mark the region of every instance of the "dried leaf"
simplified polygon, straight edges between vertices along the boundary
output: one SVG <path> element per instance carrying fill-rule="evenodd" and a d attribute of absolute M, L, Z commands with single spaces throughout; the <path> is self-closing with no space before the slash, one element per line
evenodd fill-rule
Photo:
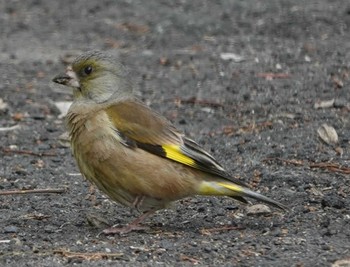
<path fill-rule="evenodd" d="M 115 27 L 120 30 L 125 31 L 131 32 L 139 34 L 144 34 L 149 32 L 150 30 L 150 29 L 147 25 L 143 25 L 129 22 L 123 22 L 125 23 L 116 24 Z"/>
<path fill-rule="evenodd" d="M 17 112 L 19 113 L 15 113 L 12 115 L 12 119 L 16 121 L 20 121 L 23 120 L 24 116 L 25 118 L 25 114 L 23 113 Z"/>
<path fill-rule="evenodd" d="M 0 132 L 10 131 L 15 130 L 20 128 L 20 125 L 13 125 L 15 126 L 7 127 L 0 127 Z"/>
<path fill-rule="evenodd" d="M 328 108 L 333 107 L 335 100 L 336 99 L 330 99 L 332 100 L 318 101 L 314 104 L 314 108 L 317 109 L 324 108 Z"/>
<path fill-rule="evenodd" d="M 297 116 L 296 114 L 285 112 L 283 112 L 278 114 L 277 113 L 276 117 L 283 118 L 291 119 L 295 119 Z"/>
<path fill-rule="evenodd" d="M 165 66 L 169 66 L 170 65 L 170 61 L 169 58 L 165 57 L 160 57 L 159 62 L 161 65 Z"/>
<path fill-rule="evenodd" d="M 231 53 L 221 53 L 220 56 L 221 59 L 227 61 L 227 60 L 231 60 L 237 63 L 244 61 L 246 59 L 242 56 L 237 54 Z"/>
<path fill-rule="evenodd" d="M 324 124 L 317 130 L 317 134 L 318 132 L 320 138 L 327 144 L 332 145 L 334 145 L 338 143 L 338 135 L 336 131 L 333 127 L 326 124 Z"/>
<path fill-rule="evenodd" d="M 57 107 L 61 114 L 57 117 L 59 118 L 63 118 L 67 114 L 68 110 L 72 103 L 71 101 L 59 101 L 54 103 L 56 107 Z"/>
<path fill-rule="evenodd" d="M 28 220 L 43 220 L 51 217 L 51 215 L 46 215 L 42 213 L 36 212 L 32 213 L 26 214 L 20 217 L 23 219 Z"/>
<path fill-rule="evenodd" d="M 344 87 L 344 83 L 337 75 L 333 75 L 332 78 L 333 84 L 334 82 L 335 87 L 339 89 L 339 88 L 343 88 Z"/>
<path fill-rule="evenodd" d="M 319 190 L 314 187 L 312 187 L 310 188 L 310 192 L 312 195 L 319 196 L 324 196 L 324 194 Z"/>
<path fill-rule="evenodd" d="M 287 73 L 258 73 L 256 76 L 260 78 L 265 78 L 266 80 L 281 79 L 286 79 L 291 77 L 291 75 Z"/>
<path fill-rule="evenodd" d="M 90 225 L 95 227 L 96 228 L 106 228 L 111 224 L 104 218 L 102 218 L 102 217 L 95 214 L 89 213 L 90 214 L 86 214 L 86 219 L 89 224 Z"/>
<path fill-rule="evenodd" d="M 334 149 L 338 155 L 342 156 L 344 152 L 343 148 L 342 148 L 338 146 L 339 147 L 337 147 Z"/>
<path fill-rule="evenodd" d="M 180 255 L 180 260 L 183 261 L 187 261 L 194 265 L 200 264 L 201 263 L 200 260 L 199 260 L 195 258 L 184 255 Z"/>
<path fill-rule="evenodd" d="M 0 99 L 0 111 L 5 111 L 7 109 L 8 105 L 6 102 L 5 103 L 1 97 Z"/>
<path fill-rule="evenodd" d="M 33 164 L 38 168 L 41 169 L 45 166 L 45 162 L 43 160 L 39 159 Z"/>
<path fill-rule="evenodd" d="M 41 71 L 38 71 L 37 74 L 37 78 L 44 78 L 45 76 L 45 72 Z"/>
<path fill-rule="evenodd" d="M 344 259 L 335 261 L 331 266 L 332 267 L 350 267 L 350 258 L 346 259 Z"/>

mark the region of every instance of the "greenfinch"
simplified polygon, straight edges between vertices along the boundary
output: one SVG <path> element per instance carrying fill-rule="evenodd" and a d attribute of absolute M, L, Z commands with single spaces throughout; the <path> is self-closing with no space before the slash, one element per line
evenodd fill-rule
<path fill-rule="evenodd" d="M 138 218 L 124 228 L 112 227 L 105 230 L 105 234 L 118 233 L 124 233 L 142 228 L 140 224 L 145 218 L 157 210 L 165 208 L 172 202 L 187 197 L 195 195 L 218 196 L 228 196 L 242 202 L 247 203 L 246 197 L 261 201 L 281 209 L 287 209 L 284 205 L 249 189 L 244 183 L 232 177 L 210 154 L 205 151 L 194 141 L 188 138 L 174 127 L 170 122 L 141 102 L 133 94 L 133 87 L 127 72 L 123 65 L 114 57 L 99 51 L 89 51 L 77 57 L 67 69 L 64 74 L 56 76 L 53 81 L 73 88 L 74 100 L 67 114 L 66 119 L 71 140 L 71 148 L 80 171 L 86 179 L 93 183 L 103 192 L 113 200 L 129 207 L 135 208 L 144 213 Z"/>

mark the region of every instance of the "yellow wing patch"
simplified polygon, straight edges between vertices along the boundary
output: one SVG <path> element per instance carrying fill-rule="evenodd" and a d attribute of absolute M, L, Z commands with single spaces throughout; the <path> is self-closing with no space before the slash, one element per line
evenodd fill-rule
<path fill-rule="evenodd" d="M 180 147 L 177 145 L 162 145 L 163 150 L 165 151 L 165 157 L 173 160 L 189 166 L 193 166 L 194 167 L 196 165 L 194 160 L 191 158 L 187 156 L 182 153 Z"/>

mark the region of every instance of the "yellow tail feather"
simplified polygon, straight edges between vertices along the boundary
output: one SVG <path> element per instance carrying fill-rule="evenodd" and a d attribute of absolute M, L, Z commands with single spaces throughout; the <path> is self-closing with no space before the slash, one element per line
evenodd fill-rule
<path fill-rule="evenodd" d="M 249 189 L 233 183 L 224 181 L 216 182 L 218 181 L 203 181 L 199 188 L 199 194 L 204 195 L 228 196 L 233 197 L 248 197 L 268 204 L 283 210 L 289 209 L 284 205 L 265 196 L 253 191 Z"/>

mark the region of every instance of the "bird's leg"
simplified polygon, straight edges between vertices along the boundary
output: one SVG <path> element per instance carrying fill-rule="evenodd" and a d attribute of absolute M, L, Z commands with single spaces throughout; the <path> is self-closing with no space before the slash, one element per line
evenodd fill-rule
<path fill-rule="evenodd" d="M 135 231 L 144 230 L 148 228 L 139 224 L 150 215 L 154 213 L 156 209 L 151 209 L 151 210 L 144 213 L 126 226 L 122 227 L 118 227 L 115 225 L 111 227 L 104 230 L 103 233 L 106 234 L 124 234 L 128 233 L 132 231 Z M 139 212 L 141 210 L 139 209 L 142 205 L 145 198 L 145 196 L 139 195 L 137 196 L 136 196 L 132 204 L 132 207 L 136 208 Z"/>
<path fill-rule="evenodd" d="M 143 202 L 145 198 L 145 196 L 136 196 L 134 202 L 132 203 L 132 207 L 136 208 L 139 212 L 141 210 L 139 209 Z"/>
<path fill-rule="evenodd" d="M 125 234 L 134 231 L 144 230 L 148 228 L 140 225 L 141 222 L 156 211 L 155 208 L 144 213 L 136 219 L 127 225 L 123 227 L 117 227 L 116 225 L 111 227 L 104 230 L 103 231 L 104 234 Z"/>

